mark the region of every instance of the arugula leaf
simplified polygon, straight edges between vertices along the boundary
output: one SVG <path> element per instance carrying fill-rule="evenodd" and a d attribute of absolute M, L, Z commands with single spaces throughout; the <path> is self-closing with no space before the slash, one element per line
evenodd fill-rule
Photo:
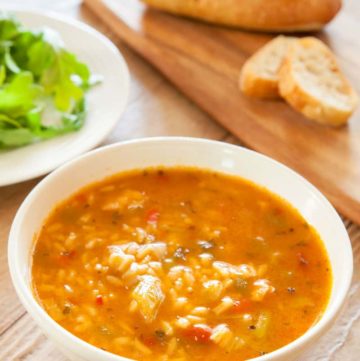
<path fill-rule="evenodd" d="M 44 71 L 50 67 L 54 63 L 56 55 L 54 50 L 52 46 L 40 39 L 32 43 L 29 47 L 27 53 L 27 62 L 26 66 L 28 70 L 29 70 L 33 73 L 35 77 L 40 77 Z"/>
<path fill-rule="evenodd" d="M 41 88 L 33 83 L 33 75 L 29 72 L 21 72 L 14 77 L 11 82 L 4 85 L 0 91 L 0 113 L 5 114 L 14 118 L 24 115 L 29 111 L 36 105 L 35 100 L 41 92 Z"/>
<path fill-rule="evenodd" d="M 0 114 L 0 127 L 5 128 L 7 127 L 5 126 L 12 126 L 16 128 L 21 128 L 21 124 L 16 120 L 12 118 L 7 116 L 4 114 Z"/>
<path fill-rule="evenodd" d="M 86 64 L 79 61 L 75 55 L 65 49 L 59 36 L 55 31 L 48 29 L 33 31 L 25 28 L 12 16 L 0 12 L 0 149 L 15 147 L 50 138 L 70 132 L 76 131 L 82 127 L 86 117 L 86 103 L 85 92 L 100 81 L 100 77 L 92 74 Z M 45 102 L 50 97 L 53 107 L 62 113 L 60 124 L 51 126 L 42 124 Z"/>
<path fill-rule="evenodd" d="M 6 67 L 4 65 L 0 65 L 0 87 L 3 84 L 6 78 Z"/>
<path fill-rule="evenodd" d="M 19 32 L 21 28 L 21 26 L 19 22 L 11 15 L 7 13 L 0 13 L 0 39 L 3 40 L 9 40 L 16 36 Z"/>
<path fill-rule="evenodd" d="M 38 32 L 34 32 L 23 29 L 11 42 L 11 54 L 14 60 L 18 65 L 22 69 L 28 69 L 28 52 L 31 46 L 36 42 L 41 39 L 42 35 Z M 32 71 L 31 68 L 27 70 Z"/>
<path fill-rule="evenodd" d="M 44 126 L 41 122 L 41 108 L 37 108 L 27 114 L 26 118 L 28 127 L 24 128 L 19 124 L 14 124 L 17 128 L 9 129 L 5 129 L 2 127 L 2 123 L 9 123 L 16 122 L 12 119 L 3 117 L 0 113 L 0 148 L 11 148 L 21 146 L 38 141 L 48 139 L 75 131 L 82 127 L 86 116 L 86 105 L 84 100 L 83 100 L 76 104 L 74 112 L 70 114 L 64 114 L 62 118 L 62 123 L 58 126 Z"/>
<path fill-rule="evenodd" d="M 0 129 L 0 148 L 4 148 L 17 147 L 25 145 L 36 141 L 39 140 L 31 131 L 30 129 L 24 128 L 19 128 L 15 129 L 11 129 L 3 130 L 5 129 Z"/>
<path fill-rule="evenodd" d="M 7 68 L 8 69 L 13 73 L 17 74 L 20 73 L 21 70 L 20 69 L 12 57 L 9 49 L 6 49 L 5 51 L 4 58 L 4 62 Z"/>
<path fill-rule="evenodd" d="M 84 90 L 87 89 L 90 76 L 90 72 L 86 65 L 78 61 L 74 55 L 62 49 L 57 54 L 56 58 L 52 66 L 47 69 L 43 74 L 40 80 L 40 84 L 43 84 L 46 94 L 54 94 L 55 105 L 59 110 L 67 112 L 71 110 L 76 102 L 78 102 L 84 95 Z"/>

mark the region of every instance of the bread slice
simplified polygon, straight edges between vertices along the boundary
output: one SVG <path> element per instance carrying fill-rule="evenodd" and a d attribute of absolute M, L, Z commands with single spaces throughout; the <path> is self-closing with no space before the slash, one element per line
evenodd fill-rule
<path fill-rule="evenodd" d="M 279 98 L 278 79 L 278 72 L 289 47 L 297 38 L 279 36 L 269 42 L 248 59 L 242 68 L 240 75 L 240 80 L 239 85 L 242 92 L 248 96 L 256 97 L 264 99 L 274 99 Z"/>
<path fill-rule="evenodd" d="M 339 126 L 345 124 L 355 109 L 358 102 L 358 96 L 341 71 L 333 54 L 327 46 L 319 40 L 313 37 L 306 37 L 293 42 L 289 48 L 279 72 L 279 88 L 281 96 L 295 109 L 300 112 L 308 118 L 320 123 L 335 126 Z"/>
<path fill-rule="evenodd" d="M 335 16 L 341 8 L 342 0 L 231 0 L 141 0 L 151 6 L 171 13 L 195 18 L 215 24 L 224 25 L 259 31 L 280 32 L 308 31 L 319 30 Z"/>

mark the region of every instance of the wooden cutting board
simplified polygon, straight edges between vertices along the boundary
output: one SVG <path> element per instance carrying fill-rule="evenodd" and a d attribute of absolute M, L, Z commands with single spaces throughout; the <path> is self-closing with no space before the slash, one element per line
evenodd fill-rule
<path fill-rule="evenodd" d="M 340 212 L 354 221 L 360 224 L 360 110 L 353 116 L 348 126 L 338 129 L 334 129 L 314 124 L 295 112 L 286 103 L 279 101 L 262 101 L 246 98 L 238 89 L 238 76 L 243 63 L 257 49 L 271 39 L 271 35 L 252 33 L 221 27 L 213 26 L 148 9 L 136 0 L 85 0 L 83 5 L 101 20 L 108 25 L 112 32 L 140 54 L 157 68 L 188 97 L 251 148 L 275 158 L 299 172 L 324 192 Z M 322 32 L 316 35 L 328 43 L 337 55 L 342 67 L 360 94 L 360 6 L 357 1 L 351 1 L 334 22 Z"/>

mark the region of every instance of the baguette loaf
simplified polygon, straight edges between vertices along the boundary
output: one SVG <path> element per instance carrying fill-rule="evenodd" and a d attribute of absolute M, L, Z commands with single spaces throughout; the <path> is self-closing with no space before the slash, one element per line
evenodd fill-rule
<path fill-rule="evenodd" d="M 245 95 L 265 99 L 276 99 L 280 97 L 278 86 L 278 74 L 279 70 L 290 44 L 296 40 L 296 38 L 283 36 L 279 36 L 269 42 L 246 61 L 242 68 L 240 76 L 240 88 Z"/>
<path fill-rule="evenodd" d="M 260 31 L 273 31 L 286 32 L 318 30 L 331 20 L 337 13 L 341 7 L 342 0 L 232 0 L 142 0 L 147 4 L 154 7 L 171 13 L 195 18 L 212 23 Z"/>
<path fill-rule="evenodd" d="M 358 102 L 358 98 L 356 93 L 340 70 L 334 55 L 324 43 L 313 37 L 305 37 L 292 43 L 281 67 L 279 73 L 279 88 L 281 96 L 295 109 L 310 119 L 320 123 L 335 126 L 345 124 L 355 109 Z"/>

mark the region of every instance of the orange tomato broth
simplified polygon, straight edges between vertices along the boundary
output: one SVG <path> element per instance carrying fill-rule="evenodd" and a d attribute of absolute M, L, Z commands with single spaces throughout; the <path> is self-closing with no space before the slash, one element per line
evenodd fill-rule
<path fill-rule="evenodd" d="M 327 254 L 319 235 L 289 203 L 267 190 L 241 178 L 195 168 L 178 167 L 174 168 L 152 168 L 121 173 L 86 187 L 56 206 L 44 223 L 35 241 L 32 268 L 33 289 L 38 301 L 52 318 L 71 333 L 104 350 L 138 360 L 226 360 L 245 360 L 269 353 L 297 339 L 319 320 L 327 305 L 332 287 L 332 274 Z"/>

